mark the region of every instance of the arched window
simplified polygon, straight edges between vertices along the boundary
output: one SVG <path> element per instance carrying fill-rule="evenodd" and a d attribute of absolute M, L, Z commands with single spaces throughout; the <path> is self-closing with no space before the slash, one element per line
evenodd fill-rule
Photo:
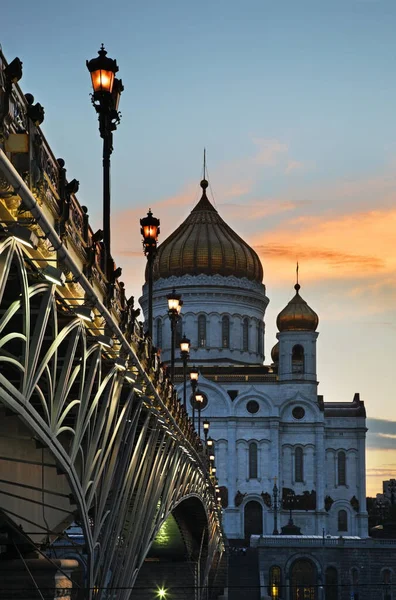
<path fill-rule="evenodd" d="M 258 454 L 257 443 L 253 442 L 249 444 L 249 479 L 257 479 L 258 467 Z"/>
<path fill-rule="evenodd" d="M 332 567 L 327 567 L 325 574 L 325 600 L 338 600 L 338 576 L 336 568 Z"/>
<path fill-rule="evenodd" d="M 304 350 L 303 345 L 298 344 L 293 347 L 292 352 L 292 373 L 300 374 L 304 373 L 305 369 Z"/>
<path fill-rule="evenodd" d="M 338 531 L 344 532 L 348 531 L 348 524 L 347 511 L 345 510 L 342 510 L 338 511 Z"/>
<path fill-rule="evenodd" d="M 338 484 L 339 486 L 344 485 L 346 485 L 346 455 L 344 451 L 339 451 L 338 454 L 337 458 L 338 462 Z"/>
<path fill-rule="evenodd" d="M 270 569 L 269 578 L 269 594 L 272 600 L 278 600 L 280 596 L 281 578 L 281 571 L 280 567 L 276 566 L 272 566 Z"/>
<path fill-rule="evenodd" d="M 157 348 L 162 348 L 162 322 L 161 318 L 157 318 L 156 321 L 156 344 Z"/>
<path fill-rule="evenodd" d="M 205 315 L 199 315 L 198 320 L 198 346 L 201 347 L 205 347 L 206 345 L 206 319 Z"/>
<path fill-rule="evenodd" d="M 175 338 L 175 347 L 179 349 L 181 338 L 182 340 L 183 323 L 181 318 L 179 316 L 179 318 L 176 323 Z"/>
<path fill-rule="evenodd" d="M 222 347 L 225 348 L 229 348 L 230 344 L 230 320 L 228 316 L 223 316 L 222 321 Z"/>
<path fill-rule="evenodd" d="M 246 318 L 243 320 L 242 331 L 242 347 L 243 351 L 248 352 L 249 350 L 249 320 L 250 319 Z"/>
<path fill-rule="evenodd" d="M 259 355 L 263 355 L 263 323 L 264 322 L 260 321 L 257 326 L 257 352 Z"/>
<path fill-rule="evenodd" d="M 358 585 L 359 587 L 359 573 L 357 568 L 353 568 L 351 572 L 351 599 L 354 600 L 359 600 Z"/>
<path fill-rule="evenodd" d="M 303 466 L 303 450 L 300 446 L 295 449 L 294 459 L 295 457 L 295 482 L 303 482 L 304 469 Z"/>
<path fill-rule="evenodd" d="M 383 600 L 392 600 L 392 574 L 390 570 L 391 569 L 384 569 L 382 572 L 382 582 L 383 594 L 382 596 Z"/>

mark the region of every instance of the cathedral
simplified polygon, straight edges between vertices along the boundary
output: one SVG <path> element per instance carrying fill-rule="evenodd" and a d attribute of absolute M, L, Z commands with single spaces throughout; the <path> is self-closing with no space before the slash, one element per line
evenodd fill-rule
<path fill-rule="evenodd" d="M 298 533 L 309 536 L 353 536 L 366 537 L 368 533 L 365 480 L 365 408 L 357 393 L 351 402 L 325 402 L 319 393 L 316 363 L 319 317 L 303 298 L 310 292 L 296 283 L 294 295 L 277 317 L 278 341 L 271 351 L 269 361 L 265 355 L 265 312 L 269 301 L 263 281 L 263 268 L 257 253 L 226 224 L 207 197 L 208 181 L 201 181 L 202 197 L 185 220 L 158 248 L 153 274 L 153 338 L 164 362 L 169 363 L 171 354 L 171 333 L 168 315 L 167 295 L 175 289 L 183 298 L 183 308 L 176 330 L 177 345 L 183 334 L 191 341 L 189 365 L 199 369 L 198 388 L 203 397 L 201 419 L 210 421 L 210 436 L 214 440 L 216 472 L 221 493 L 225 532 L 230 540 L 277 533 Z M 175 379 L 182 396 L 183 390 L 181 360 L 178 360 Z M 148 290 L 146 282 L 140 302 L 146 315 Z M 188 410 L 191 415 L 193 398 L 188 383 Z"/>

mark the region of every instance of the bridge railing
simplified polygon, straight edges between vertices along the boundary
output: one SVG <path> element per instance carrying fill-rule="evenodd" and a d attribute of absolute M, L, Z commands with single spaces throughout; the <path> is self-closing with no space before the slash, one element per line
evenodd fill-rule
<path fill-rule="evenodd" d="M 73 189 L 73 183 L 67 180 L 64 160 L 56 158 L 40 127 L 40 105 L 28 94 L 24 95 L 18 84 L 12 84 L 11 90 L 7 89 L 4 71 L 8 62 L 0 50 L 0 227 L 4 232 L 11 223 L 22 222 L 39 236 L 38 249 L 27 249 L 29 261 L 39 269 L 55 260 L 66 275 L 68 284 L 57 288 L 57 295 L 73 309 L 79 304 L 88 302 L 95 309 L 95 321 L 86 324 L 90 334 L 96 336 L 104 331 L 112 337 L 114 345 L 107 353 L 115 358 L 121 356 L 128 359 L 130 366 L 134 371 L 144 392 L 151 399 L 153 408 L 159 412 L 167 425 L 182 444 L 188 444 L 191 455 L 200 467 L 205 470 L 200 454 L 201 443 L 185 410 L 180 403 L 166 367 L 161 362 L 159 354 L 143 331 L 142 323 L 138 321 L 132 298 L 127 299 L 124 284 L 117 279 L 112 289 L 112 296 L 109 303 L 106 297 L 108 286 L 102 267 L 103 261 L 103 244 L 95 242 L 86 207 L 80 204 Z"/>

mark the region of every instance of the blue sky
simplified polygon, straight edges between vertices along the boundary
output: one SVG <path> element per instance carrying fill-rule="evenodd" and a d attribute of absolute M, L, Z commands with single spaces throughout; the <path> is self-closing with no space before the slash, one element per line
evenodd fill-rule
<path fill-rule="evenodd" d="M 303 296 L 320 315 L 319 362 L 320 393 L 328 400 L 351 400 L 359 390 L 370 417 L 377 417 L 367 457 L 377 489 L 386 463 L 389 474 L 396 476 L 394 424 L 381 426 L 387 421 L 396 421 L 396 407 L 393 377 L 395 357 L 396 251 L 394 242 L 396 223 L 396 37 L 396 2 L 392 0 L 279 0 L 125 1 L 114 3 L 70 0 L 64 3 L 4 0 L 0 41 L 8 61 L 18 55 L 25 65 L 21 88 L 45 106 L 46 115 L 43 129 L 57 157 L 65 158 L 69 178 L 80 180 L 79 202 L 88 206 L 94 230 L 101 225 L 101 147 L 96 116 L 90 102 L 90 78 L 84 60 L 94 57 L 102 42 L 118 63 L 125 88 L 120 105 L 122 120 L 113 142 L 112 184 L 113 251 L 129 291 L 139 297 L 145 260 L 141 252 L 138 220 L 150 206 L 161 220 L 162 240 L 185 218 L 199 197 L 203 150 L 206 146 L 212 199 L 224 219 L 256 248 L 262 259 L 270 304 L 267 313 L 267 356 L 275 340 L 275 317 L 293 294 L 295 262 L 299 258 Z"/>

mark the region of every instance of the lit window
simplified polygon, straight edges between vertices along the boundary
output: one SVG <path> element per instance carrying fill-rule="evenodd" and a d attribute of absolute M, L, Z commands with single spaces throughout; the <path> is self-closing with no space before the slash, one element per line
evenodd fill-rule
<path fill-rule="evenodd" d="M 269 576 L 270 585 L 269 594 L 272 600 L 278 600 L 280 596 L 281 576 L 281 569 L 277 566 L 273 566 L 270 570 L 270 578 Z"/>

